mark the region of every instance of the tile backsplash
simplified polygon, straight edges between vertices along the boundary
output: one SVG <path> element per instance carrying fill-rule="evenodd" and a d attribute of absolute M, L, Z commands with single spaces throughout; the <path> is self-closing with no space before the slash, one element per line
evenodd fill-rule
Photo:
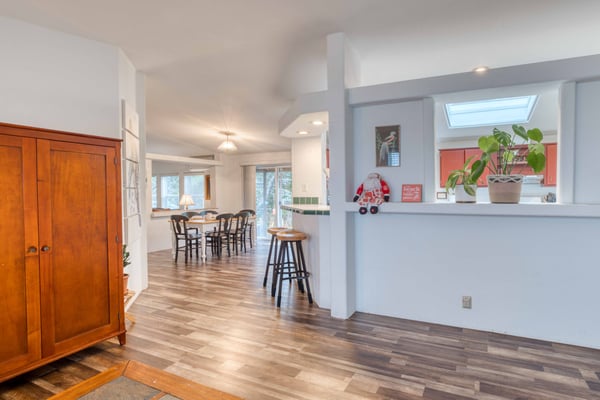
<path fill-rule="evenodd" d="M 317 197 L 293 197 L 293 204 L 319 204 L 319 198 Z"/>

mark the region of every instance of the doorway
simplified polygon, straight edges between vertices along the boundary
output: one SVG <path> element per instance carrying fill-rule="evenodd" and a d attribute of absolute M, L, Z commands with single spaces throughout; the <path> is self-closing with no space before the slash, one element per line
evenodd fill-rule
<path fill-rule="evenodd" d="M 282 210 L 280 206 L 283 204 L 292 204 L 292 178 L 291 167 L 279 167 L 261 168 L 257 167 L 256 172 L 256 210 L 257 238 L 266 240 L 269 236 L 267 230 L 268 228 L 277 226 L 282 227 L 292 227 L 292 215 L 290 211 Z"/>

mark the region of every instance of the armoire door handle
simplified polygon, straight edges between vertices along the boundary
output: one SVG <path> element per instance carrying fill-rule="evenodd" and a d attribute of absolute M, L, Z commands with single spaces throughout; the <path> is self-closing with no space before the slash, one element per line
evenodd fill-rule
<path fill-rule="evenodd" d="M 30 246 L 27 250 L 28 253 L 36 253 L 37 251 L 37 247 L 35 246 Z"/>
<path fill-rule="evenodd" d="M 46 252 L 50 250 L 50 247 L 46 245 L 45 245 L 41 247 L 41 251 L 44 252 Z"/>

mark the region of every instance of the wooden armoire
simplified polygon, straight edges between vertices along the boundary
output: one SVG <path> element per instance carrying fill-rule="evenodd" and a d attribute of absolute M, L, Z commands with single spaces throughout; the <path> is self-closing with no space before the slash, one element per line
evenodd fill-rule
<path fill-rule="evenodd" d="M 109 338 L 118 336 L 121 344 L 125 342 L 123 291 L 120 148 L 120 140 L 81 135 L 0 123 L 0 210 L 0 382 Z"/>

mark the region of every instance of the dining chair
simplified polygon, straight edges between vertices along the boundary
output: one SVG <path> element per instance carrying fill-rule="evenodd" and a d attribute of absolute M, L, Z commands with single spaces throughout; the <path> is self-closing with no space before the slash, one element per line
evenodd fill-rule
<path fill-rule="evenodd" d="M 253 245 L 253 240 L 252 236 L 254 229 L 254 220 L 250 220 L 250 217 L 255 217 L 256 215 L 256 211 L 252 209 L 244 209 L 239 211 L 239 213 L 245 212 L 249 213 L 249 217 L 246 230 L 246 234 L 244 240 L 249 239 L 250 246 L 252 249 Z M 245 247 L 245 242 L 244 245 Z"/>
<path fill-rule="evenodd" d="M 199 212 L 191 211 L 186 211 L 180 214 L 190 219 L 195 216 L 199 216 L 200 214 Z M 190 232 L 198 234 L 199 233 L 199 229 L 195 227 L 187 227 L 187 230 Z"/>
<path fill-rule="evenodd" d="M 171 215 L 170 220 L 175 242 L 175 263 L 178 259 L 178 254 L 180 250 L 184 250 L 186 264 L 188 260 L 188 254 L 191 259 L 193 247 L 196 249 L 196 257 L 198 257 L 201 234 L 195 233 L 188 228 L 187 225 L 188 218 L 183 215 Z M 179 242 L 184 242 L 182 247 Z"/>
<path fill-rule="evenodd" d="M 205 216 L 209 214 L 216 215 L 218 214 L 218 212 L 214 210 L 203 210 L 199 212 L 200 217 L 201 216 Z"/>
<path fill-rule="evenodd" d="M 245 242 L 248 220 L 250 213 L 248 212 L 240 212 L 234 215 L 234 221 L 235 228 L 231 231 L 230 236 L 233 243 L 233 247 L 235 248 L 236 255 L 238 255 L 238 244 L 240 249 L 246 251 L 246 247 Z"/>
<path fill-rule="evenodd" d="M 211 245 L 211 254 L 221 256 L 223 247 L 227 248 L 228 256 L 231 256 L 230 242 L 231 236 L 231 230 L 232 220 L 234 215 L 231 213 L 224 213 L 222 214 L 218 214 L 215 218 L 217 225 L 212 231 L 205 232 L 205 238 L 207 245 Z"/>

